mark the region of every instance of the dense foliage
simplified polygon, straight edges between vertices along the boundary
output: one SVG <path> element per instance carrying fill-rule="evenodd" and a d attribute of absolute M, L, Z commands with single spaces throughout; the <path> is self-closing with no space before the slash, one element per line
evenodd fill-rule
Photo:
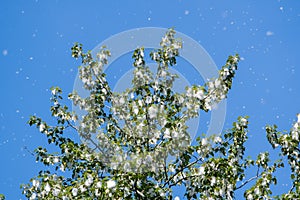
<path fill-rule="evenodd" d="M 169 68 L 176 64 L 176 59 L 182 47 L 182 42 L 174 37 L 175 31 L 170 29 L 162 39 L 159 49 L 150 52 L 151 59 L 157 63 L 157 73 L 152 73 L 145 62 L 144 48 L 137 48 L 133 54 L 134 77 L 132 81 L 132 87 L 121 93 L 116 93 L 111 90 L 103 72 L 103 66 L 107 64 L 110 53 L 104 46 L 94 59 L 91 52 L 84 53 L 81 45 L 76 43 L 72 48 L 72 56 L 81 59 L 82 65 L 78 70 L 85 89 L 89 91 L 89 96 L 85 98 L 79 96 L 75 91 L 68 96 L 72 103 L 85 111 L 84 116 L 79 118 L 75 113 L 69 111 L 68 107 L 61 104 L 62 92 L 57 86 L 52 88 L 52 100 L 51 114 L 58 122 L 54 125 L 50 125 L 37 116 L 32 116 L 29 121 L 29 125 L 34 125 L 48 138 L 48 142 L 58 147 L 60 152 L 52 153 L 43 147 L 38 147 L 35 151 L 38 161 L 47 166 L 54 166 L 48 171 L 41 171 L 37 177 L 31 179 L 29 184 L 22 185 L 23 192 L 28 199 L 173 199 L 180 200 L 179 196 L 174 196 L 173 191 L 175 187 L 179 186 L 187 199 L 231 199 L 235 198 L 236 191 L 245 188 L 244 195 L 245 199 L 267 199 L 274 198 L 269 186 L 277 182 L 274 172 L 285 164 L 282 160 L 286 159 L 291 171 L 292 188 L 284 194 L 276 197 L 283 199 L 295 199 L 300 198 L 300 155 L 299 149 L 300 117 L 288 133 L 280 133 L 275 125 L 266 127 L 267 138 L 273 148 L 281 149 L 280 159 L 274 163 L 270 161 L 268 152 L 261 153 L 253 160 L 244 155 L 247 137 L 248 117 L 239 117 L 230 129 L 221 134 L 208 137 L 202 136 L 197 138 L 197 145 L 191 145 L 191 139 L 187 129 L 186 121 L 198 116 L 200 110 L 207 112 L 216 104 L 225 98 L 232 84 L 239 59 L 238 55 L 230 56 L 223 67 L 219 71 L 219 76 L 209 81 L 202 86 L 198 85 L 187 87 L 184 93 L 177 93 L 172 90 L 173 83 L 178 75 L 170 73 Z M 67 137 L 65 133 L 66 129 L 72 129 L 75 134 L 79 134 L 84 142 L 78 143 Z M 246 177 L 246 170 L 251 167 L 257 169 L 256 175 L 250 178 Z"/>

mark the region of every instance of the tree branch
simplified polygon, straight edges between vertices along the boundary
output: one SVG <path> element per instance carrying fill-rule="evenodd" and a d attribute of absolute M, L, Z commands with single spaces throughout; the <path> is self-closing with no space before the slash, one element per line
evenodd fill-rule
<path fill-rule="evenodd" d="M 163 188 L 168 184 L 169 184 L 170 181 L 181 172 L 183 172 L 183 170 L 197 163 L 197 162 L 202 160 L 202 156 L 201 158 L 199 158 L 193 162 L 190 163 L 184 167 L 180 168 L 182 169 L 178 171 L 169 178 L 164 184 L 162 188 Z"/>
<path fill-rule="evenodd" d="M 234 190 L 237 190 L 241 188 L 253 180 L 258 178 L 258 177 L 262 175 L 259 175 L 259 166 L 257 170 L 256 176 L 252 177 L 243 183 Z"/>

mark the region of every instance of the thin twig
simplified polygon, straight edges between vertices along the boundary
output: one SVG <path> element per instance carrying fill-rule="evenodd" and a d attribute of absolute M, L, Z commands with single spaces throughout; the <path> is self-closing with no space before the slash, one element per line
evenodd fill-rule
<path fill-rule="evenodd" d="M 199 158 L 193 162 L 189 164 L 182 168 L 180 168 L 182 169 L 178 171 L 169 178 L 162 187 L 163 188 L 168 184 L 169 184 L 170 181 L 177 175 L 181 172 L 183 172 L 183 170 L 197 163 L 197 162 L 202 160 L 202 156 L 201 158 Z"/>
<path fill-rule="evenodd" d="M 26 147 L 28 146 L 24 146 L 23 149 L 25 150 L 33 156 L 35 156 L 35 154 Z"/>
<path fill-rule="evenodd" d="M 260 176 L 259 173 L 259 166 L 257 170 L 256 176 L 252 177 L 243 183 L 234 190 L 237 190 L 241 188 L 247 184 L 248 183 L 255 179 L 256 179 Z"/>

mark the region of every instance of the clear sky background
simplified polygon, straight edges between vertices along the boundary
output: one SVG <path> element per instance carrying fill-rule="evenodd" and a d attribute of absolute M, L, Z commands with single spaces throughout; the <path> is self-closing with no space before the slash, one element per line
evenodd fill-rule
<path fill-rule="evenodd" d="M 21 183 L 27 183 L 31 177 L 36 176 L 42 165 L 35 163 L 35 157 L 28 152 L 25 147 L 32 151 L 38 146 L 46 145 L 46 138 L 34 128 L 30 128 L 26 123 L 30 115 L 35 114 L 42 117 L 46 120 L 50 120 L 49 101 L 50 96 L 49 87 L 58 85 L 63 89 L 65 96 L 72 91 L 78 64 L 71 57 L 70 48 L 75 41 L 83 43 L 86 49 L 93 49 L 97 44 L 113 35 L 126 30 L 142 27 L 172 27 L 199 42 L 211 56 L 219 68 L 223 65 L 230 54 L 239 53 L 242 57 L 232 89 L 228 95 L 226 124 L 224 128 L 230 128 L 232 122 L 240 115 L 250 115 L 250 128 L 247 154 L 254 155 L 261 151 L 272 151 L 267 142 L 263 128 L 267 124 L 278 124 L 280 130 L 289 130 L 292 124 L 296 119 L 296 115 L 300 110 L 300 38 L 300 1 L 296 0 L 283 1 L 277 0 L 253 1 L 247 0 L 241 1 L 235 0 L 185 1 L 181 0 L 171 1 L 146 0 L 116 1 L 30 0 L 16 1 L 2 0 L 0 4 L 0 24 L 1 28 L 0 47 L 0 66 L 1 70 L 0 89 L 1 93 L 0 104 L 0 153 L 1 157 L 0 172 L 0 193 L 5 193 L 8 199 L 24 199 L 19 188 Z M 289 183 L 284 171 L 278 175 L 282 179 L 275 190 L 280 193 L 289 189 Z"/>

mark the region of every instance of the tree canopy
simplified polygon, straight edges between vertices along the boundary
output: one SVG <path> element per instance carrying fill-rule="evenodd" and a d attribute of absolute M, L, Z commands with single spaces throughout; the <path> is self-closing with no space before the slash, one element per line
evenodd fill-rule
<path fill-rule="evenodd" d="M 159 49 L 153 50 L 150 54 L 151 59 L 158 65 L 155 74 L 150 70 L 145 61 L 144 48 L 137 48 L 133 53 L 134 76 L 132 82 L 132 87 L 122 92 L 112 92 L 102 68 L 108 63 L 110 52 L 106 47 L 102 48 L 94 58 L 90 51 L 84 52 L 81 44 L 76 43 L 72 48 L 72 57 L 82 60 L 79 72 L 84 88 L 89 92 L 89 97 L 82 98 L 75 90 L 68 97 L 74 105 L 85 111 L 84 115 L 80 117 L 66 106 L 61 103 L 62 91 L 59 87 L 52 87 L 51 110 L 52 116 L 56 119 L 56 123 L 52 125 L 33 115 L 28 122 L 30 126 L 35 125 L 41 133 L 47 137 L 49 144 L 56 146 L 60 152 L 49 152 L 46 147 L 38 147 L 35 151 L 37 161 L 42 163 L 46 166 L 51 166 L 49 170 L 43 170 L 27 184 L 21 185 L 24 195 L 29 199 L 171 199 L 180 200 L 173 192 L 179 186 L 186 199 L 234 199 L 237 190 L 244 190 L 244 198 L 249 199 L 295 199 L 300 198 L 300 152 L 299 147 L 300 115 L 289 132 L 279 132 L 276 125 L 266 125 L 266 132 L 267 139 L 272 147 L 280 149 L 279 161 L 272 162 L 269 156 L 269 152 L 262 152 L 253 159 L 245 156 L 245 144 L 247 140 L 248 120 L 247 116 L 240 117 L 233 123 L 231 128 L 219 135 L 207 136 L 199 136 L 195 145 L 191 144 L 191 138 L 188 130 L 187 121 L 198 116 L 200 111 L 209 112 L 214 106 L 227 97 L 237 69 L 240 58 L 238 54 L 229 56 L 225 64 L 219 71 L 219 76 L 208 81 L 203 85 L 197 85 L 187 86 L 185 92 L 177 93 L 172 89 L 174 82 L 178 75 L 170 72 L 169 68 L 175 65 L 182 46 L 180 39 L 175 38 L 175 31 L 171 28 L 161 40 Z M 278 182 L 274 172 L 285 165 L 284 159 L 291 171 L 290 178 L 292 186 L 286 193 L 273 196 L 270 186 Z M 69 129 L 82 137 L 83 142 L 79 143 L 73 140 L 64 133 Z M 250 167 L 256 169 L 257 173 L 251 178 L 245 177 Z"/>

